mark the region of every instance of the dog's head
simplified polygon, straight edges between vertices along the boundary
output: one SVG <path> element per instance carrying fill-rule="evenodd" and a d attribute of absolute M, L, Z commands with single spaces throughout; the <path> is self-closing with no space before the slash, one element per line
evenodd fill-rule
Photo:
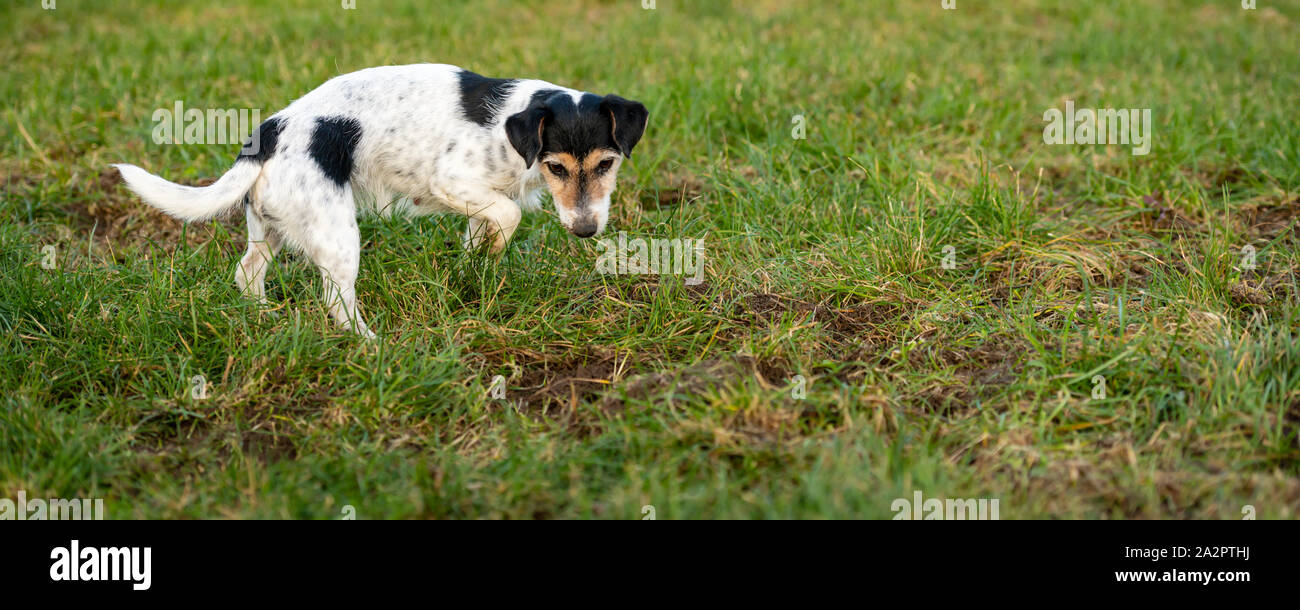
<path fill-rule="evenodd" d="M 608 221 L 610 198 L 622 159 L 630 157 L 646 126 L 648 111 L 641 103 L 612 95 L 602 97 L 584 93 L 576 100 L 567 92 L 550 90 L 535 93 L 528 109 L 507 118 L 504 129 L 511 144 L 524 159 L 527 167 L 540 162 L 541 171 L 551 192 L 562 224 L 574 235 L 585 238 L 601 233 Z"/>

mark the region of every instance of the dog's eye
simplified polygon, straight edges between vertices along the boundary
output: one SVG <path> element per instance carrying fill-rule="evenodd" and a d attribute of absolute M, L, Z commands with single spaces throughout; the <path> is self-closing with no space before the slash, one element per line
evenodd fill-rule
<path fill-rule="evenodd" d="M 605 159 L 598 164 L 597 168 L 600 173 L 603 173 L 607 171 L 612 167 L 613 163 L 613 159 Z"/>
<path fill-rule="evenodd" d="M 553 175 L 563 178 L 567 175 L 567 171 L 563 165 L 558 163 L 549 162 L 545 164 L 547 168 Z"/>

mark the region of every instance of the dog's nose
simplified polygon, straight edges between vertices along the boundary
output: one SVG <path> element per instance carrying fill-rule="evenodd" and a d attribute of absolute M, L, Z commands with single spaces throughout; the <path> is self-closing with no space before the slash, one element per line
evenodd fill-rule
<path fill-rule="evenodd" d="M 597 230 L 597 225 L 594 223 L 587 223 L 575 224 L 571 229 L 571 233 L 580 238 L 588 238 L 596 234 Z"/>

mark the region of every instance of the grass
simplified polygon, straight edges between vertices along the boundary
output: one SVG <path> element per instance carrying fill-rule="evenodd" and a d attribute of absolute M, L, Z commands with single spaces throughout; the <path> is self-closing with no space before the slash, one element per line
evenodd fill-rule
<path fill-rule="evenodd" d="M 1296 282 L 1299 197 L 1300 3 L 1273 1 L 1247 12 L 1228 1 L 973 2 L 945 12 L 937 2 L 691 2 L 579 1 L 526 6 L 499 1 L 358 1 L 356 11 L 310 0 L 190 2 L 60 0 L 51 12 L 32 2 L 4 5 L 0 123 L 0 497 L 104 497 L 109 518 L 339 518 L 349 504 L 360 518 L 641 518 L 643 505 L 666 518 L 891 518 L 893 498 L 999 498 L 1001 518 L 1239 518 L 1248 504 L 1263 518 L 1295 518 L 1300 499 L 1300 355 Z M 597 245 L 568 236 L 550 214 L 528 216 L 501 261 L 459 250 L 463 219 L 364 220 L 360 301 L 382 340 L 368 344 L 334 328 L 320 307 L 317 275 L 301 257 L 283 257 L 268 282 L 274 307 L 262 310 L 238 296 L 231 281 L 243 238 L 242 219 L 183 227 L 150 210 L 122 188 L 108 164 L 127 160 L 185 183 L 221 175 L 235 156 L 237 145 L 155 145 L 150 136 L 155 108 L 260 108 L 266 116 L 330 77 L 367 66 L 428 61 L 455 63 L 491 76 L 532 76 L 647 103 L 651 127 L 621 175 L 610 229 L 641 237 L 705 239 L 705 284 L 687 287 L 679 276 L 596 274 Z M 1079 107 L 1153 109 L 1152 152 L 1136 157 L 1127 146 L 1044 145 L 1042 113 L 1069 100 Z M 490 396 L 494 376 L 506 379 L 506 400 Z M 190 396 L 197 375 L 209 382 L 205 400 Z M 791 137 L 799 115 L 807 138 Z M 56 269 L 41 266 L 52 245 Z"/>

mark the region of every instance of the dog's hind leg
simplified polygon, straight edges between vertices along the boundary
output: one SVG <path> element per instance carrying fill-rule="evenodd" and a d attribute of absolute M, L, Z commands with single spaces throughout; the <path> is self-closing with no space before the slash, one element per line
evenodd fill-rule
<path fill-rule="evenodd" d="M 312 226 L 304 226 L 294 240 L 319 268 L 324 286 L 324 300 L 331 316 L 341 325 L 369 339 L 377 338 L 361 317 L 354 287 L 358 276 L 360 253 L 360 238 L 351 186 L 346 183 L 341 189 L 328 188 L 333 192 L 317 203 L 318 207 Z"/>
<path fill-rule="evenodd" d="M 265 275 L 274 257 L 281 249 L 281 240 L 274 230 L 267 226 L 265 222 L 252 207 L 248 206 L 246 210 L 246 219 L 248 234 L 248 247 L 236 270 L 235 282 L 241 292 L 263 304 L 267 302 L 265 291 Z"/>

